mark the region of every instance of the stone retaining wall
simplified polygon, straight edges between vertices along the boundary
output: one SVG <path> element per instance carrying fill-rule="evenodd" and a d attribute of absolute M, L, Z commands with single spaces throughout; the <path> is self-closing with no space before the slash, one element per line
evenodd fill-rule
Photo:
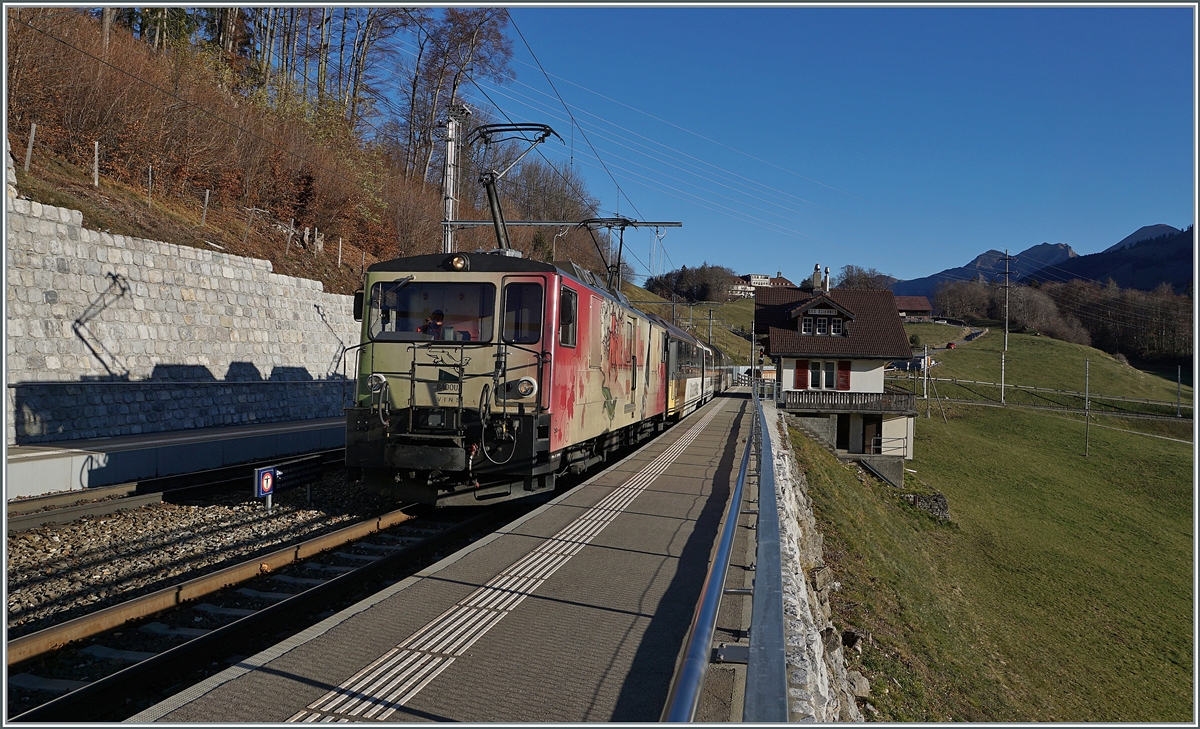
<path fill-rule="evenodd" d="M 6 241 L 7 350 L 6 439 L 11 445 L 208 427 L 340 416 L 345 383 L 340 375 L 342 352 L 358 342 L 359 324 L 352 317 L 352 297 L 325 293 L 321 282 L 273 274 L 271 262 L 85 229 L 80 211 L 46 206 L 18 197 L 11 154 L 7 154 Z"/>
<path fill-rule="evenodd" d="M 768 403 L 763 404 L 764 415 L 769 425 L 780 522 L 780 545 L 782 561 L 790 720 L 804 722 L 863 721 L 845 665 L 841 636 L 832 625 L 829 593 L 837 587 L 823 561 L 823 536 L 818 530 L 811 503 L 807 495 L 807 481 L 791 451 L 784 414 Z"/>

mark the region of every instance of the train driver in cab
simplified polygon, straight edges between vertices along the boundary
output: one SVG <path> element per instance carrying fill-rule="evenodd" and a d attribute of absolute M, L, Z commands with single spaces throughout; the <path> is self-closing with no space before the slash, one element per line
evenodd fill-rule
<path fill-rule="evenodd" d="M 443 324 L 444 318 L 443 313 L 440 309 L 434 311 L 421 327 L 417 328 L 417 332 L 431 335 L 433 339 L 441 339 L 443 335 Z"/>

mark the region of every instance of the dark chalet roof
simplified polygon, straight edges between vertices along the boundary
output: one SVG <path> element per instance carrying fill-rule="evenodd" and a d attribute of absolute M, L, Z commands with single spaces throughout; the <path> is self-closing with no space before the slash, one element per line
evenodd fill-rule
<path fill-rule="evenodd" d="M 915 312 L 920 311 L 932 312 L 932 307 L 927 297 L 923 296 L 894 296 L 897 310 L 904 311 L 911 311 Z"/>
<path fill-rule="evenodd" d="M 768 334 L 767 351 L 773 356 L 909 359 L 913 353 L 896 307 L 894 295 L 889 291 L 837 289 L 815 293 L 811 290 L 796 288 L 759 288 L 756 292 L 756 334 Z M 853 314 L 855 319 L 847 325 L 847 336 L 801 335 L 798 330 L 799 318 L 793 318 L 791 313 L 816 297 L 826 297 L 840 308 Z"/>

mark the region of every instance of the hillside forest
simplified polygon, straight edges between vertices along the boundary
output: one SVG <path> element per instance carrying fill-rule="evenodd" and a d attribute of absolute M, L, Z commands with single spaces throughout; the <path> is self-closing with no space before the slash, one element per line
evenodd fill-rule
<path fill-rule="evenodd" d="M 223 249 L 251 256 L 267 246 L 237 248 L 238 239 L 269 239 L 271 250 L 283 248 L 285 230 L 311 228 L 327 241 L 343 238 L 370 260 L 440 251 L 447 111 L 480 94 L 475 79 L 504 84 L 515 77 L 507 12 L 496 8 L 409 8 L 389 7 L 197 8 L 159 7 L 89 9 L 8 7 L 7 78 L 9 143 L 18 170 L 31 133 L 36 140 L 35 168 L 51 158 L 85 179 L 90 192 L 94 154 L 98 154 L 104 206 L 120 191 L 140 193 L 143 206 L 132 218 L 161 214 L 174 203 L 199 215 L 207 195 L 207 224 L 225 213 L 242 228 L 230 233 Z M 501 179 L 499 189 L 506 220 L 577 220 L 598 217 L 598 202 L 575 169 L 533 152 Z M 601 272 L 609 237 L 581 229 L 512 227 L 511 244 L 532 258 L 570 260 Z M 509 143 L 462 145 L 458 220 L 488 220 L 486 194 L 477 181 L 482 171 L 506 168 L 528 145 Z M 491 226 L 457 231 L 456 247 L 462 251 L 497 246 Z M 511 121 L 473 105 L 462 139 L 481 124 Z M 166 240 L 202 247 L 203 240 Z"/>

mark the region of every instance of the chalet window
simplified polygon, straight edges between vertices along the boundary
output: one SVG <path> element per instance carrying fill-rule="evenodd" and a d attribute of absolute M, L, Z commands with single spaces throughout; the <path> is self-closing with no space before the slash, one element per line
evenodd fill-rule
<path fill-rule="evenodd" d="M 835 336 L 841 336 L 843 333 L 842 323 L 843 323 L 842 319 L 838 318 L 831 319 L 831 334 Z"/>
<path fill-rule="evenodd" d="M 802 334 L 809 335 L 813 334 L 813 321 L 812 317 L 802 317 Z"/>
<path fill-rule="evenodd" d="M 832 361 L 807 361 L 807 368 L 803 369 L 805 364 L 804 360 L 798 360 L 794 384 L 796 389 L 811 389 L 850 390 L 850 361 L 845 361 L 836 362 Z"/>
<path fill-rule="evenodd" d="M 828 319 L 821 317 L 816 319 L 816 333 L 819 335 L 824 335 L 828 334 Z"/>

